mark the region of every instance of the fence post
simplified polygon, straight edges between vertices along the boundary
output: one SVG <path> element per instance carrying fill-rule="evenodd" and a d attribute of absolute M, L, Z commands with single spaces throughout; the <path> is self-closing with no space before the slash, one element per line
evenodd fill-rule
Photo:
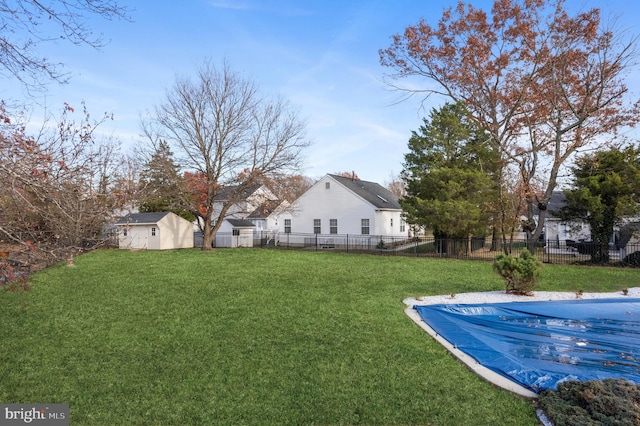
<path fill-rule="evenodd" d="M 550 256 L 551 252 L 550 254 L 549 246 L 550 240 L 545 240 L 545 243 L 543 249 L 547 254 L 547 262 L 550 263 L 551 263 Z M 558 244 L 558 249 L 559 251 L 560 244 Z"/>

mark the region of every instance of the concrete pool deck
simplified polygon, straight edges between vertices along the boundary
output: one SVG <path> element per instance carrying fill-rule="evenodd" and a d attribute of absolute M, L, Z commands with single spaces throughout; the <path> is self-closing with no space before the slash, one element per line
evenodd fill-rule
<path fill-rule="evenodd" d="M 465 304 L 494 303 L 547 301 L 558 300 L 629 298 L 640 298 L 640 287 L 628 288 L 625 295 L 623 291 L 600 293 L 552 292 L 533 292 L 533 296 L 519 296 L 507 294 L 503 291 L 455 294 L 412 298 L 408 298 L 402 301 L 407 307 L 404 313 L 470 369 L 490 383 L 524 397 L 529 398 L 536 398 L 538 394 L 485 367 L 470 356 L 460 350 L 433 330 L 420 316 L 413 306 L 420 305 L 445 304 Z"/>

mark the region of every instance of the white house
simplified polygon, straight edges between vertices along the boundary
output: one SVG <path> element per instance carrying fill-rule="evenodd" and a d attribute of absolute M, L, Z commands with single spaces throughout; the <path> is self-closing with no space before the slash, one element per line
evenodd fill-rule
<path fill-rule="evenodd" d="M 291 209 L 292 217 L 283 221 L 279 226 L 281 232 L 287 233 L 358 235 L 388 237 L 408 237 L 408 229 L 404 221 L 401 207 L 396 196 L 388 190 L 377 183 L 331 174 L 327 174 L 317 182 L 294 202 Z"/>
<path fill-rule="evenodd" d="M 225 205 L 230 204 L 216 236 L 215 247 L 253 247 L 253 239 L 264 238 L 268 241 L 276 241 L 279 230 L 279 224 L 283 223 L 284 219 L 292 217 L 288 210 L 289 204 L 285 201 L 281 201 L 264 185 L 257 184 L 249 187 L 238 193 L 236 187 L 224 187 L 215 198 L 213 217 L 217 218 Z"/>
<path fill-rule="evenodd" d="M 566 205 L 566 197 L 563 191 L 554 191 L 547 207 L 547 213 L 544 225 L 543 238 L 546 243 L 546 250 L 550 253 L 569 253 L 574 254 L 578 251 L 575 242 L 592 241 L 590 225 L 586 222 L 578 220 L 565 221 L 553 214 Z M 610 243 L 610 254 L 617 256 L 621 259 L 628 255 L 640 250 L 640 227 L 638 217 L 623 218 L 622 223 L 614 227 L 614 234 Z M 536 221 L 538 216 L 536 211 Z"/>
<path fill-rule="evenodd" d="M 260 206 L 266 202 L 278 200 L 277 198 L 265 185 L 257 184 L 246 188 L 238 193 L 238 186 L 233 186 L 223 187 L 215 197 L 213 212 L 213 219 L 219 218 L 220 213 L 225 205 L 230 204 L 230 205 L 223 219 L 245 219 Z M 220 231 L 225 232 L 232 230 L 231 228 L 225 228 Z"/>
<path fill-rule="evenodd" d="M 118 233 L 119 248 L 124 249 L 139 249 L 160 250 L 184 248 L 194 248 L 194 237 L 192 223 L 171 212 L 153 212 L 151 213 L 134 213 L 126 215 L 116 222 Z"/>
<path fill-rule="evenodd" d="M 254 233 L 255 238 L 264 238 L 266 244 L 270 244 L 277 245 L 279 240 L 280 234 L 284 232 L 284 225 L 285 221 L 291 222 L 292 215 L 290 203 L 286 201 L 272 200 L 268 200 L 256 208 L 246 219 L 255 224 Z"/>
<path fill-rule="evenodd" d="M 564 221 L 553 213 L 560 211 L 566 204 L 566 198 L 563 191 L 554 191 L 547 205 L 547 211 L 543 231 L 543 238 L 551 247 L 547 248 L 560 248 L 566 240 L 578 241 L 591 239 L 591 233 L 589 224 L 585 222 L 576 220 L 570 221 Z M 538 216 L 537 212 L 534 212 L 536 221 Z"/>

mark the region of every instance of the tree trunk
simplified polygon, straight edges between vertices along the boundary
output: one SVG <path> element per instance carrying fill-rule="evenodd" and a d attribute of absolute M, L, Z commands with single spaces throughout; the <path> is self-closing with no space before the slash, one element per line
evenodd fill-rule
<path fill-rule="evenodd" d="M 211 222 L 211 218 L 209 214 L 209 218 L 204 218 L 203 242 L 201 250 L 204 251 L 209 251 L 213 250 L 213 240 L 215 235 L 212 231 Z"/>

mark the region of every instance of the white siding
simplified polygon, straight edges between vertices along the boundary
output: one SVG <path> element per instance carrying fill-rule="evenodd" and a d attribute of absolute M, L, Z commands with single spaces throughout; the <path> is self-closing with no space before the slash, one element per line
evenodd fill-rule
<path fill-rule="evenodd" d="M 375 231 L 371 231 L 376 235 L 399 236 L 407 236 L 406 225 L 404 233 L 400 231 L 401 223 L 401 212 L 393 210 L 384 210 L 376 212 Z"/>
<path fill-rule="evenodd" d="M 194 248 L 194 236 L 192 226 L 190 222 L 175 214 L 169 213 L 161 219 L 157 225 L 156 233 L 156 237 L 150 236 L 149 249 L 165 249 Z M 157 246 L 155 245 L 157 238 Z"/>
<path fill-rule="evenodd" d="M 361 219 L 369 219 L 370 228 L 369 235 L 406 236 L 406 232 L 400 233 L 400 218 L 401 212 L 396 210 L 376 211 L 375 207 L 341 184 L 330 176 L 326 175 L 312 186 L 309 190 L 296 200 L 292 209 L 292 220 L 291 229 L 292 233 L 314 233 L 314 219 L 321 219 L 321 234 L 330 234 L 330 219 L 337 219 L 337 234 L 361 234 Z M 278 226 L 284 232 L 284 221 Z M 393 217 L 394 225 L 390 226 L 390 218 Z"/>
<path fill-rule="evenodd" d="M 119 248 L 124 249 L 140 249 L 159 250 L 183 248 L 194 248 L 194 241 L 193 228 L 190 222 L 172 213 L 167 213 L 158 223 L 152 224 L 135 224 L 135 223 L 119 226 Z"/>
<path fill-rule="evenodd" d="M 150 232 L 150 226 L 144 225 L 127 225 L 125 226 L 120 226 L 119 233 L 119 248 L 124 249 L 148 249 L 148 236 Z M 127 235 L 125 236 L 125 231 Z"/>

